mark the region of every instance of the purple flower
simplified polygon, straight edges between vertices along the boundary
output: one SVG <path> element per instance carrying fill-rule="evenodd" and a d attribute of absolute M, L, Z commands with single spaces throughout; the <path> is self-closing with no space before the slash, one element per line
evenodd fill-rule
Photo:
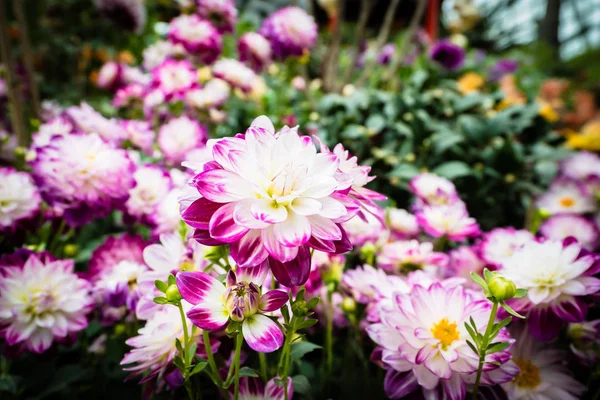
<path fill-rule="evenodd" d="M 512 74 L 518 70 L 519 64 L 517 60 L 507 59 L 501 59 L 490 69 L 489 76 L 490 81 L 499 81 L 504 75 L 508 74 Z"/>
<path fill-rule="evenodd" d="M 258 73 L 272 62 L 272 51 L 270 42 L 261 35 L 254 32 L 247 32 L 238 40 L 238 50 L 240 61 L 245 62 L 253 69 Z"/>
<path fill-rule="evenodd" d="M 198 15 L 187 15 L 183 14 L 173 19 L 169 25 L 168 37 L 173 44 L 181 44 L 188 52 L 197 57 L 203 64 L 212 64 L 219 56 L 222 49 L 222 40 L 221 35 L 212 25 L 209 21 L 201 19 Z"/>
<path fill-rule="evenodd" d="M 466 207 L 461 201 L 448 205 L 426 206 L 416 213 L 417 222 L 427 234 L 435 238 L 446 237 L 454 241 L 465 241 L 471 237 L 476 237 L 480 235 L 480 231 L 479 226 L 474 218 L 469 217 Z"/>
<path fill-rule="evenodd" d="M 285 388 L 279 385 L 275 382 L 279 377 L 272 378 L 265 385 L 261 379 L 248 377 L 241 377 L 240 380 L 239 395 L 238 400 L 282 400 L 286 399 L 293 400 L 293 386 L 292 379 L 288 377 L 287 380 L 287 398 L 285 395 Z M 233 387 L 229 389 L 231 395 L 233 395 Z"/>
<path fill-rule="evenodd" d="M 388 65 L 391 61 L 394 55 L 396 50 L 396 46 L 392 43 L 389 43 L 384 46 L 376 57 L 377 64 L 378 63 L 382 65 Z"/>
<path fill-rule="evenodd" d="M 461 67 L 465 58 L 465 52 L 461 47 L 447 40 L 440 40 L 431 47 L 430 52 L 430 58 L 444 68 L 448 70 L 455 70 Z"/>
<path fill-rule="evenodd" d="M 209 21 L 217 28 L 220 33 L 233 33 L 237 20 L 237 9 L 233 0 L 197 0 L 197 12 L 200 16 Z"/>
<path fill-rule="evenodd" d="M 208 135 L 205 126 L 200 124 L 196 121 L 186 116 L 172 119 L 160 127 L 158 134 L 158 144 L 159 148 L 163 153 L 166 160 L 176 166 L 186 159 L 186 154 L 192 150 L 203 147 Z"/>
<path fill-rule="evenodd" d="M 280 59 L 284 59 L 290 56 L 301 56 L 305 51 L 309 51 L 316 43 L 317 37 L 317 26 L 313 17 L 308 14 L 302 8 L 289 6 L 281 9 L 272 14 L 264 21 L 259 33 L 270 41 L 275 56 Z"/>
<path fill-rule="evenodd" d="M 238 88 L 244 92 L 249 93 L 252 89 L 257 76 L 255 72 L 238 60 L 226 58 L 222 58 L 212 65 L 212 71 L 215 77 L 223 80 L 234 88 Z"/>

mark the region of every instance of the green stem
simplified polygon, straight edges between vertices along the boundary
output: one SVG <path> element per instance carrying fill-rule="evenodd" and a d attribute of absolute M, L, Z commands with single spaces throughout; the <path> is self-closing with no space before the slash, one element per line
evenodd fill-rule
<path fill-rule="evenodd" d="M 328 303 L 327 320 L 325 342 L 326 368 L 326 379 L 329 377 L 332 371 L 332 362 L 333 358 L 332 354 L 333 340 L 333 316 L 334 308 L 333 310 L 332 292 L 328 290 L 327 299 Z"/>
<path fill-rule="evenodd" d="M 238 400 L 239 396 L 239 382 L 240 362 L 241 348 L 243 340 L 243 336 L 242 336 L 241 332 L 238 332 L 236 338 L 236 346 L 234 360 L 235 367 L 234 386 L 234 400 Z"/>
<path fill-rule="evenodd" d="M 288 400 L 288 389 L 287 380 L 289 373 L 289 368 L 291 361 L 291 343 L 295 332 L 296 318 L 297 317 L 293 316 L 290 322 L 290 329 L 286 333 L 286 335 L 278 367 L 278 372 L 283 382 L 284 386 L 284 396 L 285 400 Z"/>
<path fill-rule="evenodd" d="M 260 369 L 261 378 L 266 382 L 268 377 L 267 370 L 267 366 L 266 357 L 265 353 L 259 352 L 258 355 L 259 355 Z"/>
<path fill-rule="evenodd" d="M 220 377 L 214 358 L 211 347 L 210 342 L 209 332 L 207 330 L 203 330 L 203 337 L 208 363 L 214 377 L 213 379 L 217 385 L 217 386 L 222 387 L 223 383 Z"/>
<path fill-rule="evenodd" d="M 189 340 L 189 336 L 187 327 L 187 323 L 184 311 L 181 302 L 179 302 L 178 305 L 182 322 L 184 337 L 184 347 L 183 345 L 184 352 L 187 351 L 187 348 Z"/>
<path fill-rule="evenodd" d="M 184 342 L 182 347 L 183 353 L 181 356 L 183 360 L 184 366 L 183 376 L 184 378 L 184 386 L 190 400 L 194 400 L 193 392 L 191 382 L 188 378 L 188 359 L 187 354 L 189 350 L 188 346 L 190 342 L 185 314 L 181 303 L 180 301 L 177 305 L 180 312 L 183 327 L 184 337 Z"/>
<path fill-rule="evenodd" d="M 478 368 L 473 393 L 473 400 L 477 400 L 478 390 L 479 386 L 483 367 L 485 360 L 489 339 L 490 334 L 495 320 L 498 308 L 498 302 L 494 301 L 493 305 L 485 332 L 479 349 L 480 355 Z"/>

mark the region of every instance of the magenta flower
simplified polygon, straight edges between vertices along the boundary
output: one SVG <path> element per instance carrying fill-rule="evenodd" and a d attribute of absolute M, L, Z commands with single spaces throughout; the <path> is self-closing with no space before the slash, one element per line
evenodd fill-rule
<path fill-rule="evenodd" d="M 211 64 L 218 58 L 222 50 L 222 40 L 221 35 L 209 21 L 201 19 L 198 15 L 187 15 L 183 14 L 171 20 L 167 36 L 173 44 L 180 44 L 191 54 L 197 57 L 203 64 Z"/>
<path fill-rule="evenodd" d="M 418 175 L 411 180 L 409 184 L 409 188 L 413 194 L 417 196 L 421 204 L 430 205 L 441 205 L 454 203 L 459 200 L 456 189 L 453 183 L 447 179 L 431 173 L 424 173 Z"/>
<path fill-rule="evenodd" d="M 427 206 L 423 208 L 416 213 L 416 217 L 419 224 L 428 235 L 438 238 L 444 236 L 454 241 L 464 241 L 471 237 L 475 237 L 480 235 L 480 231 L 479 226 L 474 218 L 469 217 L 466 207 L 463 202 L 457 202 L 451 205 Z"/>
<path fill-rule="evenodd" d="M 187 153 L 193 150 L 204 146 L 208 135 L 206 127 L 186 116 L 182 116 L 170 120 L 166 123 L 162 125 L 158 133 L 158 146 L 167 161 L 176 166 L 186 159 Z"/>
<path fill-rule="evenodd" d="M 309 248 L 338 254 L 351 250 L 351 245 L 341 225 L 358 211 L 357 203 L 339 188 L 348 188 L 347 184 L 340 181 L 338 171 L 339 159 L 332 153 L 318 153 L 311 138 L 298 136 L 297 128 L 285 128 L 276 133 L 270 120 L 264 116 L 256 119 L 244 135 L 209 141 L 208 145 L 212 150 L 213 160 L 203 165 L 204 170 L 194 177 L 192 183 L 197 189 L 201 197 L 182 210 L 182 216 L 188 225 L 196 228 L 195 237 L 201 243 L 212 246 L 230 242 L 231 257 L 242 267 L 258 265 L 267 260 L 276 279 L 282 284 L 288 287 L 305 284 L 310 271 Z"/>
<path fill-rule="evenodd" d="M 221 33 L 233 33 L 237 20 L 237 9 L 233 0 L 197 0 L 197 7 L 196 12 L 205 19 L 210 21 L 217 29 Z"/>
<path fill-rule="evenodd" d="M 444 68 L 448 70 L 455 70 L 461 67 L 465 59 L 465 51 L 459 46 L 447 40 L 440 40 L 431 47 L 430 54 L 430 58 Z"/>
<path fill-rule="evenodd" d="M 177 61 L 168 59 L 152 71 L 153 80 L 152 83 L 153 88 L 157 90 L 169 99 L 173 97 L 177 99 L 184 97 L 186 92 L 197 84 L 197 72 L 189 61 L 185 60 Z M 146 95 L 150 95 L 153 91 Z M 159 100 L 159 104 L 163 101 Z"/>
<path fill-rule="evenodd" d="M 127 135 L 127 139 L 135 146 L 146 153 L 151 155 L 156 134 L 155 134 L 150 123 L 146 121 L 136 120 L 123 120 L 121 124 Z"/>
<path fill-rule="evenodd" d="M 241 36 L 238 42 L 238 50 L 240 61 L 245 62 L 253 69 L 258 73 L 272 62 L 272 51 L 270 42 L 263 36 L 255 32 L 248 32 Z"/>
<path fill-rule="evenodd" d="M 98 76 L 96 80 L 96 84 L 101 88 L 109 90 L 114 90 L 122 84 L 123 72 L 123 67 L 121 64 L 111 61 L 109 61 L 102 66 L 98 72 Z"/>
<path fill-rule="evenodd" d="M 73 106 L 66 109 L 65 114 L 70 120 L 77 131 L 99 135 L 103 139 L 112 143 L 118 145 L 124 140 L 127 135 L 117 120 L 106 118 L 96 111 L 90 106 L 84 102 L 79 107 Z"/>
<path fill-rule="evenodd" d="M 136 103 L 141 103 L 146 92 L 146 89 L 144 85 L 137 83 L 133 83 L 126 86 L 119 88 L 116 92 L 113 98 L 112 103 L 113 106 L 119 108 L 131 107 Z"/>
<path fill-rule="evenodd" d="M 271 378 L 265 385 L 261 379 L 248 377 L 241 377 L 240 380 L 239 395 L 238 400 L 285 400 L 285 390 L 283 386 L 280 386 L 274 381 L 280 377 Z M 293 400 L 293 386 L 292 379 L 288 377 L 287 380 L 287 391 L 288 395 L 286 399 Z M 230 387 L 230 395 L 234 390 Z"/>
<path fill-rule="evenodd" d="M 585 180 L 600 177 L 600 156 L 594 153 L 588 152 L 578 152 L 568 157 L 561 162 L 560 169 L 561 174 L 567 178 L 575 180 Z"/>
<path fill-rule="evenodd" d="M 383 246 L 377 258 L 377 264 L 382 268 L 388 271 L 398 272 L 402 270 L 409 271 L 417 269 L 436 273 L 440 267 L 445 267 L 448 262 L 448 257 L 446 254 L 434 251 L 433 243 L 425 242 L 421 243 L 416 240 L 405 240 L 388 243 Z"/>
<path fill-rule="evenodd" d="M 247 93 L 252 91 L 254 83 L 257 78 L 256 73 L 250 68 L 238 60 L 226 58 L 222 58 L 215 63 L 212 67 L 212 71 L 215 77 L 225 81 L 234 88 L 238 88 Z"/>
<path fill-rule="evenodd" d="M 289 298 L 288 293 L 282 290 L 272 290 L 262 294 L 261 286 L 268 271 L 264 264 L 256 267 L 237 268 L 237 274 L 230 270 L 227 276 L 225 285 L 208 274 L 201 272 L 182 272 L 176 275 L 177 285 L 182 297 L 194 306 L 187 312 L 188 318 L 198 327 L 208 330 L 219 330 L 223 328 L 231 321 L 242 323 L 242 333 L 249 346 L 255 351 L 268 353 L 279 349 L 283 344 L 283 334 L 277 323 L 264 314 L 278 310 L 285 305 Z"/>
<path fill-rule="evenodd" d="M 313 18 L 302 9 L 298 7 L 289 6 L 281 9 L 272 14 L 264 21 L 259 33 L 270 41 L 275 56 L 280 59 L 284 59 L 290 56 L 301 56 L 305 51 L 309 51 L 315 44 L 317 39 L 317 26 Z"/>

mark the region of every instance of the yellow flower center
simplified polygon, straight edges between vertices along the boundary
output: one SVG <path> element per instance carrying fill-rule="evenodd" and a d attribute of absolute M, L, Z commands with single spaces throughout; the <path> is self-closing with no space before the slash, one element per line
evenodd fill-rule
<path fill-rule="evenodd" d="M 434 325 L 431 331 L 434 337 L 439 340 L 443 348 L 445 349 L 454 341 L 459 339 L 459 333 L 457 329 L 457 324 L 454 322 L 450 323 L 447 318 L 444 318 Z"/>
<path fill-rule="evenodd" d="M 514 360 L 514 361 L 520 369 L 520 373 L 513 379 L 516 385 L 523 388 L 532 389 L 538 386 L 541 382 L 540 374 L 538 367 L 534 365 L 531 361 L 527 360 Z"/>
<path fill-rule="evenodd" d="M 560 199 L 560 204 L 564 207 L 571 207 L 575 204 L 575 200 L 571 197 L 564 197 Z"/>

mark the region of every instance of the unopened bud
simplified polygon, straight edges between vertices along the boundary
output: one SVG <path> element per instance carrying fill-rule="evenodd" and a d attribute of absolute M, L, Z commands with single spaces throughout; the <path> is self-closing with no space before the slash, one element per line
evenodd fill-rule
<path fill-rule="evenodd" d="M 78 250 L 78 246 L 75 244 L 68 244 L 64 246 L 64 253 L 66 257 L 73 257 L 77 254 Z"/>
<path fill-rule="evenodd" d="M 347 297 L 343 299 L 341 307 L 344 312 L 349 313 L 353 313 L 356 309 L 356 302 L 353 298 L 349 297 Z"/>
<path fill-rule="evenodd" d="M 516 285 L 510 280 L 498 274 L 495 274 L 488 283 L 488 287 L 491 294 L 495 299 L 499 301 L 503 301 L 508 300 L 514 297 L 516 293 Z"/>
<path fill-rule="evenodd" d="M 181 301 L 182 297 L 176 285 L 170 285 L 167 290 L 166 292 L 166 296 L 169 301 L 174 302 Z"/>

